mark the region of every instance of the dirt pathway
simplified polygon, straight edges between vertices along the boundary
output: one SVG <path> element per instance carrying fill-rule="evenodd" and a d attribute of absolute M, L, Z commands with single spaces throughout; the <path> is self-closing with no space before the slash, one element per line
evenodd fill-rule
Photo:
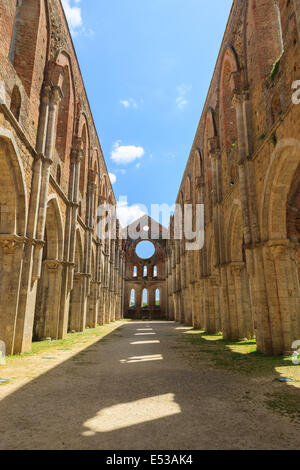
<path fill-rule="evenodd" d="M 215 449 L 287 449 L 299 447 L 299 426 L 286 417 L 267 408 L 261 400 L 244 400 L 246 393 L 259 393 L 259 385 L 256 380 L 243 375 L 205 367 L 195 368 L 187 362 L 178 347 L 182 330 L 178 324 L 165 322 L 132 322 L 120 323 L 120 327 L 101 340 L 88 345 L 81 345 L 79 350 L 55 352 L 55 363 L 39 357 L 20 358 L 14 370 L 15 379 L 11 384 L 0 388 L 0 449 Z M 32 376 L 24 376 L 24 363 L 28 372 L 33 364 Z M 35 373 L 39 366 L 42 373 L 38 378 Z"/>

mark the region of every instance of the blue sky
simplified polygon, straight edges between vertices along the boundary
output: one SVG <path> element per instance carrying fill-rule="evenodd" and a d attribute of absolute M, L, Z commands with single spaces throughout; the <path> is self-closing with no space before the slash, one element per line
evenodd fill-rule
<path fill-rule="evenodd" d="M 142 213 L 137 204 L 151 205 L 159 203 L 174 204 L 179 186 L 205 100 L 232 3 L 232 0 L 127 0 L 62 0 L 65 7 L 95 122 L 108 168 L 112 176 L 116 198 L 127 196 L 129 207 L 124 206 L 120 213 L 121 217 L 130 216 L 129 223 Z"/>

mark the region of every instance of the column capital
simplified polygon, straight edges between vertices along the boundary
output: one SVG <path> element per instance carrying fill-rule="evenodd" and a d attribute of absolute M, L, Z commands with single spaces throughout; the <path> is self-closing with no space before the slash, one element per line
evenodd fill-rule
<path fill-rule="evenodd" d="M 58 86 L 56 85 L 51 88 L 50 101 L 50 105 L 55 106 L 60 102 L 63 96 L 63 94 L 61 88 Z"/>
<path fill-rule="evenodd" d="M 232 274 L 235 276 L 239 276 L 244 268 L 245 268 L 245 263 L 243 262 L 232 262 L 230 265 Z"/>
<path fill-rule="evenodd" d="M 61 266 L 61 262 L 58 260 L 53 260 L 47 259 L 43 261 L 43 264 L 47 267 L 48 271 L 53 272 L 51 273 L 57 272 L 60 266 Z"/>
<path fill-rule="evenodd" d="M 26 237 L 20 237 L 16 235 L 10 235 L 0 234 L 0 247 L 3 248 L 4 252 L 7 254 L 14 254 L 17 249 L 18 248 L 22 247 L 26 242 L 27 241 Z"/>
<path fill-rule="evenodd" d="M 219 138 L 218 136 L 214 136 L 208 139 L 209 148 L 208 151 L 211 157 L 219 158 L 221 155 L 220 145 Z"/>
<path fill-rule="evenodd" d="M 287 240 L 284 239 L 280 240 L 269 240 L 269 241 L 265 243 L 265 246 L 269 248 L 271 252 L 274 259 L 280 258 L 284 254 L 288 253 L 289 251 L 295 247 L 295 246 L 290 240 L 286 239 Z"/>
<path fill-rule="evenodd" d="M 47 104 L 48 104 L 49 100 L 50 100 L 51 92 L 51 84 L 45 82 L 42 88 L 41 95 L 41 100 Z"/>
<path fill-rule="evenodd" d="M 78 143 L 74 145 L 71 150 L 71 162 L 77 164 L 75 163 L 79 164 L 82 161 L 83 157 L 83 151 L 80 144 Z"/>
<path fill-rule="evenodd" d="M 241 91 L 242 90 L 234 90 L 232 96 L 232 104 L 234 108 L 236 108 L 242 105 L 244 98 L 243 100 L 243 95 Z"/>

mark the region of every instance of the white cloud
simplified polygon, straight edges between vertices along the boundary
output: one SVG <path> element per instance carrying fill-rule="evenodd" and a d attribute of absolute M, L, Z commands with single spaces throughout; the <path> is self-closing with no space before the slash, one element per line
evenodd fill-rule
<path fill-rule="evenodd" d="M 70 27 L 73 31 L 82 26 L 82 19 L 81 8 L 75 5 L 80 3 L 80 0 L 74 0 L 74 2 L 71 0 L 62 0 L 62 2 L 66 15 L 68 22 Z"/>
<path fill-rule="evenodd" d="M 82 14 L 82 9 L 79 5 L 82 0 L 62 0 L 62 4 L 65 11 L 66 16 L 72 36 L 76 37 L 79 33 L 89 37 L 93 36 L 94 32 L 90 29 L 86 29 L 83 25 Z"/>
<path fill-rule="evenodd" d="M 178 97 L 176 100 L 177 107 L 180 109 L 183 109 L 188 103 L 189 102 L 181 97 Z"/>
<path fill-rule="evenodd" d="M 129 225 L 136 220 L 145 215 L 146 211 L 146 207 L 140 204 L 136 204 L 129 206 L 127 202 L 121 201 L 120 200 L 117 204 L 117 216 L 120 221 L 122 227 L 124 228 Z"/>
<path fill-rule="evenodd" d="M 112 185 L 116 183 L 117 179 L 116 175 L 112 173 L 109 173 L 110 180 Z"/>
<path fill-rule="evenodd" d="M 134 99 L 132 98 L 130 98 L 126 100 L 121 100 L 120 103 L 125 108 L 130 108 L 137 109 L 143 104 L 143 100 L 141 100 L 138 102 Z"/>
<path fill-rule="evenodd" d="M 177 87 L 177 93 L 178 95 L 176 99 L 176 104 L 178 108 L 178 109 L 182 110 L 188 103 L 189 102 L 186 97 L 191 90 L 192 88 L 192 86 L 183 84 Z"/>
<path fill-rule="evenodd" d="M 129 108 L 130 106 L 130 102 L 127 100 L 121 100 L 120 103 L 121 104 L 126 108 Z"/>
<path fill-rule="evenodd" d="M 121 145 L 121 144 L 120 140 L 113 145 L 113 149 L 111 153 L 111 159 L 116 163 L 122 165 L 126 165 L 138 159 L 143 157 L 145 153 L 143 147 L 138 147 L 133 145 L 129 145 L 127 146 Z"/>

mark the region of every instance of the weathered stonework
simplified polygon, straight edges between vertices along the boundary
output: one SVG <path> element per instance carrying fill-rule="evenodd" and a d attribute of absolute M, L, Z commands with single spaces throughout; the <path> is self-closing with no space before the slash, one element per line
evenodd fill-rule
<path fill-rule="evenodd" d="M 300 143 L 299 136 L 300 106 L 292 103 L 292 83 L 300 78 L 300 0 L 234 0 L 209 91 L 176 201 L 179 205 L 192 204 L 205 204 L 205 244 L 201 251 L 185 251 L 185 240 L 174 239 L 174 219 L 170 224 L 170 240 L 154 240 L 156 255 L 147 262 L 147 279 L 142 272 L 144 261 L 135 257 L 136 240 L 101 240 L 96 230 L 97 221 L 96 208 L 102 203 L 116 204 L 63 9 L 59 0 L 0 0 L 0 340 L 6 342 L 7 353 L 19 353 L 30 350 L 32 339 L 63 338 L 68 331 L 78 331 L 120 318 L 125 313 L 134 317 L 166 317 L 212 332 L 222 331 L 225 339 L 234 340 L 256 337 L 259 351 L 278 355 L 290 351 L 292 342 L 300 339 Z M 142 305 L 142 291 L 145 287 L 149 293 L 147 308 Z M 136 290 L 135 305 L 129 305 L 132 288 Z M 160 306 L 156 303 L 154 293 L 160 289 Z M 137 266 L 137 276 L 133 276 L 133 267 Z M 159 271 L 154 276 L 154 265 Z"/>
<path fill-rule="evenodd" d="M 115 206 L 115 199 L 104 160 L 63 9 L 59 0 L 0 0 L 0 75 L 1 91 L 0 114 L 0 264 L 1 268 L 0 285 L 0 338 L 6 343 L 7 353 L 20 353 L 30 350 L 32 338 L 39 340 L 50 337 L 54 339 L 63 338 L 68 331 L 78 331 L 121 318 L 123 291 L 123 261 L 119 238 L 105 245 L 97 235 L 97 205 L 106 201 Z"/>
<path fill-rule="evenodd" d="M 151 218 L 145 215 L 132 225 L 124 229 L 124 236 L 123 247 L 125 264 L 124 313 L 128 318 L 145 319 L 166 319 L 167 315 L 167 282 L 166 284 L 167 270 L 166 241 L 162 236 L 166 234 L 167 230 Z M 155 251 L 151 258 L 145 259 L 140 258 L 136 252 L 137 245 L 144 240 L 153 242 Z M 132 227 L 140 234 L 138 238 L 130 236 Z M 145 298 L 142 297 L 144 292 Z M 159 297 L 155 297 L 158 293 Z"/>
<path fill-rule="evenodd" d="M 300 152 L 299 128 L 300 106 L 292 104 L 292 82 L 300 79 L 299 63 L 300 53 L 300 0 L 250 0 L 241 2 L 236 0 L 233 5 L 207 98 L 180 188 L 177 203 L 182 204 L 192 196 L 193 203 L 205 203 L 205 244 L 200 253 L 196 252 L 192 255 L 184 250 L 178 241 L 172 239 L 168 246 L 169 259 L 168 292 L 169 316 L 212 332 L 222 331 L 226 339 L 234 340 L 256 336 L 259 350 L 264 353 L 279 354 L 289 352 L 293 341 L 300 339 L 300 302 L 299 269 L 300 234 L 299 215 L 300 211 L 299 184 Z M 188 258 L 193 261 L 194 278 L 189 280 L 185 267 Z"/>

